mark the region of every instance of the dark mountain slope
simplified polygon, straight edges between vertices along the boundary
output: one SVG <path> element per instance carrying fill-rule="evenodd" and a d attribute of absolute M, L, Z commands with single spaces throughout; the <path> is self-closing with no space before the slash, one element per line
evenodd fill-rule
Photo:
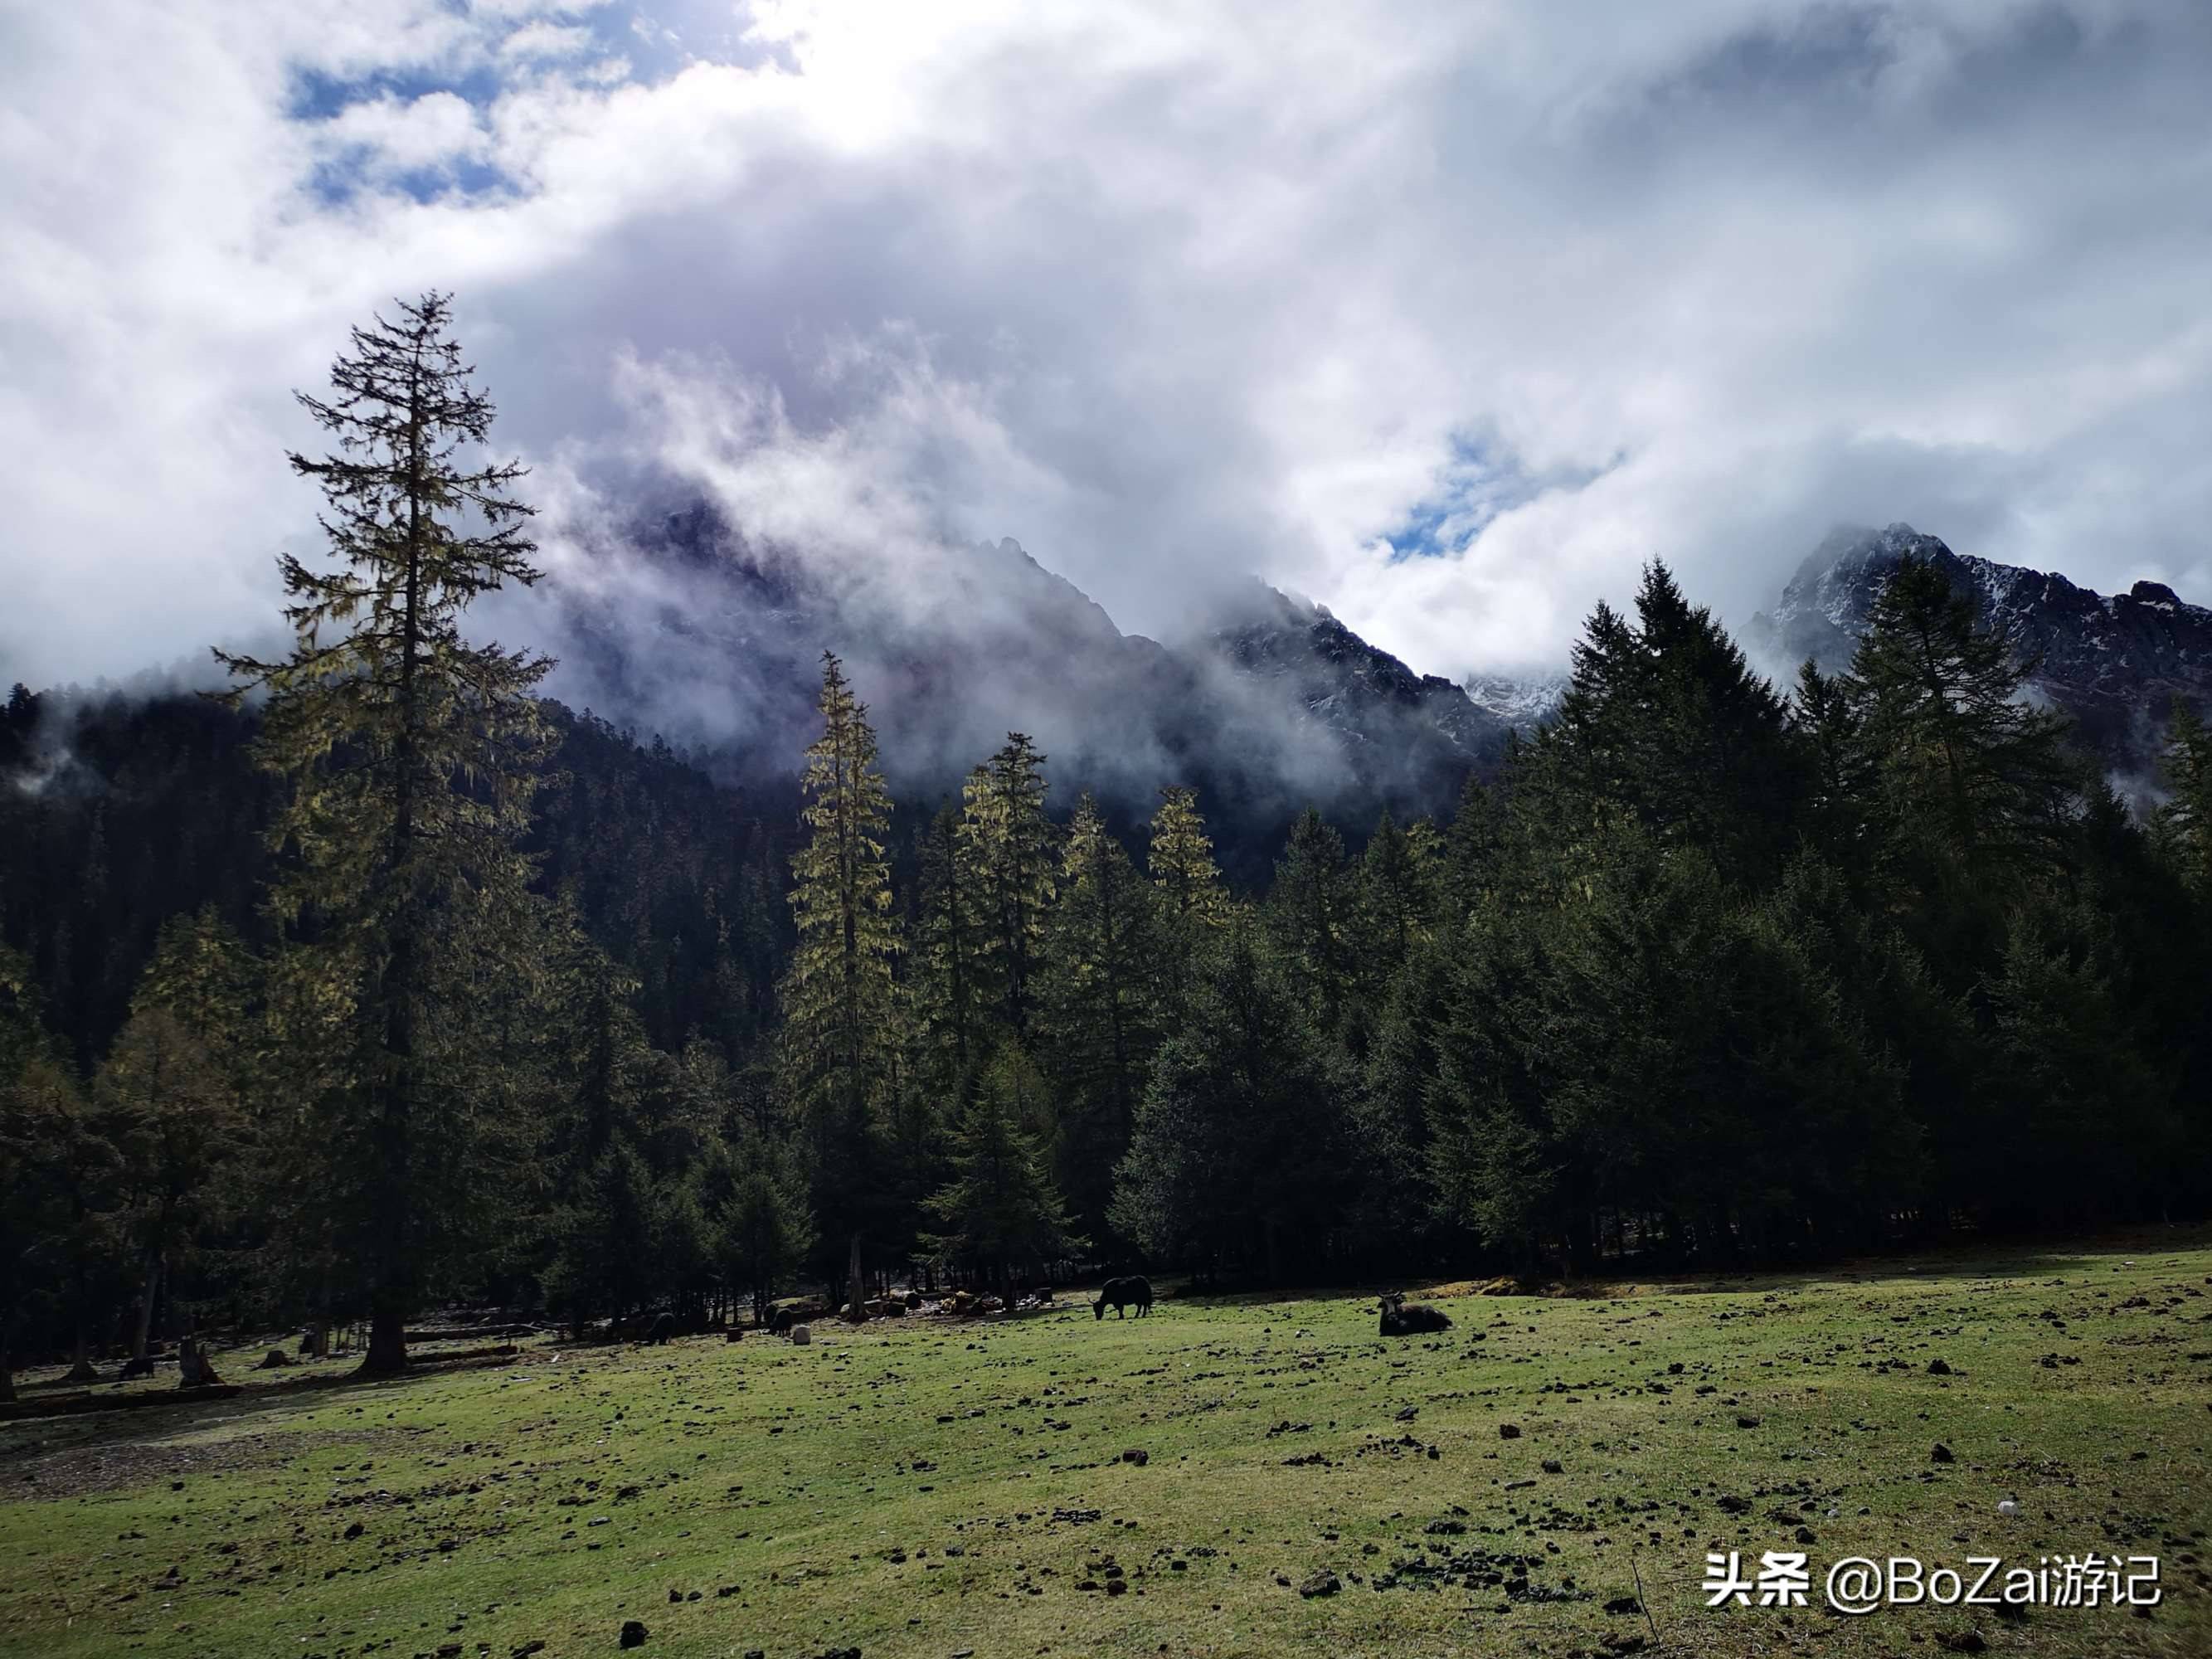
<path fill-rule="evenodd" d="M 2185 604 L 2164 585 L 2140 580 L 2125 594 L 2104 595 L 2077 586 L 2064 577 L 1958 554 L 1940 539 L 1899 523 L 1881 531 L 1839 526 L 1805 560 L 1772 610 L 1753 620 L 1749 641 L 1779 668 L 1811 658 L 1826 670 L 1845 667 L 1881 586 L 1908 554 L 1931 561 L 1973 599 L 1984 619 L 2011 630 L 2035 668 L 2032 686 L 2076 722 L 2079 742 L 2118 774 L 2141 773 L 2155 755 L 2166 715 L 2175 700 L 2212 708 L 2212 610 Z"/>
<path fill-rule="evenodd" d="M 1029 732 L 1048 755 L 1056 811 L 1091 790 L 1125 822 L 1147 817 L 1162 785 L 1196 784 L 1218 835 L 1239 852 L 1275 841 L 1297 811 L 1313 803 L 1358 834 L 1387 806 L 1402 817 L 1448 810 L 1468 772 L 1495 767 L 1510 726 L 1445 679 L 1419 676 L 1319 609 L 1251 581 L 1176 645 L 1121 633 L 1097 605 L 1008 541 L 921 552 L 899 568 L 878 559 L 849 565 L 757 546 L 690 507 L 629 539 L 602 599 L 572 589 L 563 627 L 564 693 L 703 750 L 715 771 L 734 778 L 790 775 L 815 728 L 812 702 L 823 648 L 842 656 L 877 725 L 885 771 L 902 798 L 929 800 L 947 794 L 1014 729 Z"/>

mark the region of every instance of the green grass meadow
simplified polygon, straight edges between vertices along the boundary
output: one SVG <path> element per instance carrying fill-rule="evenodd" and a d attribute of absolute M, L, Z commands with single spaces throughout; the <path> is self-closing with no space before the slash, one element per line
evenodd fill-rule
<path fill-rule="evenodd" d="M 695 1338 L 662 1348 L 527 1346 L 514 1360 L 374 1383 L 302 1387 L 298 1369 L 229 1401 L 0 1425 L 0 1654 L 97 1659 L 616 1654 L 623 1623 L 641 1620 L 652 1656 L 1370 1655 L 1896 1654 L 2212 1655 L 2204 1535 L 2212 1521 L 2212 1243 L 2168 1233 L 2075 1249 L 1945 1255 L 1798 1276 L 1623 1285 L 1589 1297 L 1443 1295 L 1455 1327 L 1433 1338 L 1378 1340 L 1371 1295 L 1164 1299 L 1150 1319 L 1094 1321 L 1087 1305 L 991 1323 L 920 1319 L 815 1328 L 813 1344 Z M 1841 1556 L 1914 1555 L 1933 1565 L 2086 1553 L 2161 1557 L 2165 1602 L 2146 1619 L 2125 1608 L 1900 1608 L 1848 1618 L 1821 1607 L 1821 1576 Z M 1806 1608 L 1705 1607 L 1705 1553 L 1802 1550 L 1814 1580 Z M 237 1381 L 258 1352 L 220 1358 Z"/>

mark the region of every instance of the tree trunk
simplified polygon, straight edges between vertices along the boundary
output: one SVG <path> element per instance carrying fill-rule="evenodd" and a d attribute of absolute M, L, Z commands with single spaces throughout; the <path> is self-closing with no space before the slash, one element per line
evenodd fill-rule
<path fill-rule="evenodd" d="M 149 1246 L 146 1252 L 143 1283 L 138 1314 L 137 1334 L 131 1358 L 143 1361 L 148 1358 L 153 1316 L 158 1295 L 163 1258 L 158 1248 Z"/>
<path fill-rule="evenodd" d="M 17 1397 L 13 1379 L 12 1362 L 7 1332 L 9 1318 L 6 1311 L 0 1311 L 0 1403 L 13 1403 Z"/>
<path fill-rule="evenodd" d="M 862 1234 L 857 1230 L 851 1234 L 849 1256 L 846 1279 L 848 1302 L 847 1317 L 853 1323 L 863 1322 L 867 1316 L 864 1299 L 866 1292 L 862 1253 Z"/>
<path fill-rule="evenodd" d="M 80 1315 L 76 1324 L 73 1363 L 66 1380 L 72 1382 L 88 1382 L 98 1381 L 97 1373 L 89 1358 L 88 1340 L 84 1322 Z"/>
<path fill-rule="evenodd" d="M 422 433 L 420 382 L 410 388 L 407 565 L 400 640 L 398 730 L 394 747 L 394 810 L 389 858 L 403 890 L 383 978 L 384 1046 L 390 1073 L 378 1079 L 374 1097 L 374 1255 L 370 1342 L 360 1371 L 368 1376 L 397 1373 L 405 1368 L 404 1322 L 410 1297 L 407 1207 L 410 1201 L 411 1108 L 416 1081 L 415 1006 L 419 893 L 412 854 L 419 708 L 416 681 L 422 649 L 421 619 L 423 546 Z"/>
<path fill-rule="evenodd" d="M 358 1372 L 363 1375 L 389 1375 L 405 1370 L 407 1360 L 404 1343 L 405 1305 L 398 1286 L 381 1283 L 373 1293 L 370 1337 L 367 1352 Z"/>

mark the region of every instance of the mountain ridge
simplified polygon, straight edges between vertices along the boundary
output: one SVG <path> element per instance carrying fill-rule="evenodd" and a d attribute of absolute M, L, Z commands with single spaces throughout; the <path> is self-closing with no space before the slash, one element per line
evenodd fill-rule
<path fill-rule="evenodd" d="M 1187 782 L 1248 828 L 1281 827 L 1310 803 L 1362 831 L 1385 809 L 1404 817 L 1449 810 L 1468 774 L 1494 770 L 1514 728 L 1444 677 L 1419 674 L 1319 606 L 1251 580 L 1217 595 L 1189 636 L 1169 643 L 1120 630 L 1106 611 L 1011 539 L 924 550 L 893 568 L 757 545 L 696 507 L 664 514 L 625 539 L 629 576 L 613 605 L 577 587 L 560 622 L 568 678 L 556 693 L 716 755 L 726 772 L 791 771 L 813 734 L 820 652 L 835 649 L 872 714 L 884 767 L 896 791 L 910 799 L 956 793 L 961 780 L 1017 729 L 1030 733 L 1048 756 L 1058 804 L 1091 791 L 1130 816 L 1148 816 L 1162 785 Z"/>
<path fill-rule="evenodd" d="M 2212 708 L 2212 609 L 2188 604 L 2165 584 L 2139 580 L 2124 594 L 2104 594 L 2078 586 L 2063 575 L 1957 553 L 1941 539 L 1898 521 L 1883 529 L 1839 525 L 1802 562 L 1771 611 L 1757 614 L 1745 633 L 1753 650 L 1790 670 L 1808 658 L 1826 672 L 1844 670 L 1883 582 L 1907 556 L 1929 561 L 1972 599 L 1982 621 L 2010 633 L 2031 665 L 2030 690 L 2074 720 L 2078 744 L 2120 773 L 2144 772 L 2154 763 L 2165 722 L 2177 700 Z"/>

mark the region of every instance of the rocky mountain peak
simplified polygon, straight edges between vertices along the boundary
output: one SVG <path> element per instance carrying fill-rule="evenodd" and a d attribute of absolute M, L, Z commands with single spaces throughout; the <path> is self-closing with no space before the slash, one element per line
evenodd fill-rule
<path fill-rule="evenodd" d="M 1908 555 L 1930 561 L 1972 600 L 1984 622 L 2009 631 L 2033 667 L 2030 686 L 2075 721 L 2080 742 L 2118 771 L 2142 770 L 2154 754 L 2164 720 L 2175 700 L 2212 707 L 2212 610 L 2186 603 L 2163 583 L 2139 580 L 2124 594 L 2104 595 L 2079 586 L 2063 576 L 1956 553 L 1940 538 L 1898 522 L 1879 531 L 1846 526 L 1830 533 L 1799 568 L 1771 611 L 1755 617 L 1747 635 L 1753 647 L 1785 676 L 1807 658 L 1830 672 L 1846 668 L 1883 583 Z"/>

